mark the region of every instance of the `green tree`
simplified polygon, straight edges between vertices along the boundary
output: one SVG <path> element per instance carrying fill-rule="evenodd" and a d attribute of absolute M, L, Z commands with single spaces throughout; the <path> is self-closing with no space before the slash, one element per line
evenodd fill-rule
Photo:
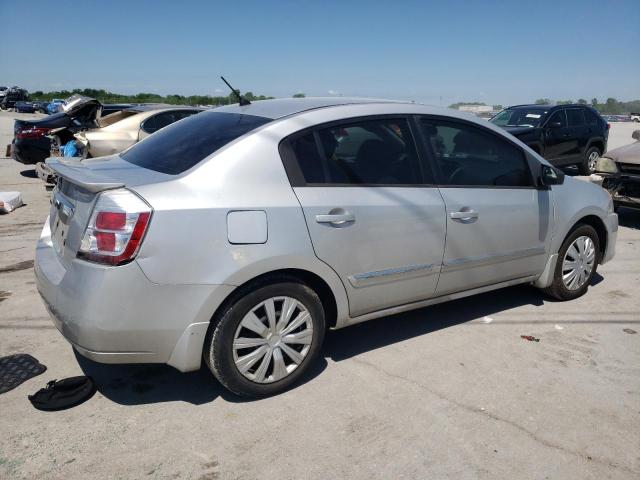
<path fill-rule="evenodd" d="M 582 98 L 581 98 L 577 100 L 577 103 L 582 105 L 586 105 L 587 104 L 587 100 Z"/>
<path fill-rule="evenodd" d="M 504 108 L 503 105 L 497 104 L 499 105 L 493 105 L 493 109 L 497 111 L 502 110 Z"/>
<path fill-rule="evenodd" d="M 594 97 L 594 98 L 591 99 L 591 104 L 595 109 L 598 105 L 598 99 Z"/>
<path fill-rule="evenodd" d="M 305 93 L 299 92 L 297 93 L 296 93 L 291 97 L 296 98 L 304 98 L 306 97 Z"/>
<path fill-rule="evenodd" d="M 553 102 L 548 98 L 542 98 L 535 100 L 534 104 L 535 103 L 537 105 L 545 105 L 550 104 Z"/>
<path fill-rule="evenodd" d="M 573 100 L 558 100 L 556 103 L 559 105 L 566 105 L 575 103 L 573 101 Z"/>

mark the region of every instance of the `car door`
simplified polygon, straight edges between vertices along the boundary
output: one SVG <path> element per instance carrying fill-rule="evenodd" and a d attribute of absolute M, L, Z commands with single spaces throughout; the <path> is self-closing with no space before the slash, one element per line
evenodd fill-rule
<path fill-rule="evenodd" d="M 544 128 L 544 144 L 545 148 L 544 155 L 547 159 L 555 164 L 571 163 L 571 150 L 575 148 L 574 141 L 571 137 L 571 133 L 567 123 L 566 113 L 563 108 L 552 113 L 546 122 Z"/>
<path fill-rule="evenodd" d="M 467 290 L 539 274 L 543 271 L 547 257 L 546 251 L 550 232 L 550 214 L 549 191 L 536 188 L 528 160 L 521 148 L 500 134 L 479 125 L 459 120 L 434 117 L 421 117 L 418 122 L 426 150 L 430 153 L 438 184 L 446 206 L 447 235 L 442 268 L 436 294 L 441 295 Z"/>
<path fill-rule="evenodd" d="M 567 121 L 567 128 L 569 135 L 569 147 L 568 154 L 575 160 L 581 160 L 585 152 L 589 138 L 588 129 L 589 128 L 586 124 L 583 109 L 575 107 L 566 109 Z"/>
<path fill-rule="evenodd" d="M 394 116 L 357 119 L 330 124 L 296 134 L 281 143 L 281 151 L 294 191 L 301 204 L 316 256 L 338 272 L 348 294 L 350 312 L 353 316 L 421 300 L 434 295 L 443 255 L 446 229 L 444 203 L 439 192 L 422 170 L 408 118 Z"/>

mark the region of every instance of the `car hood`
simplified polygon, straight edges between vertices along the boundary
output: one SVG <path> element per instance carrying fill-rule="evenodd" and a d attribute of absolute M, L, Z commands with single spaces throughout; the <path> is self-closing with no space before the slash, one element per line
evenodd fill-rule
<path fill-rule="evenodd" d="M 606 152 L 603 156 L 610 158 L 616 162 L 619 162 L 629 164 L 636 164 L 640 165 L 640 141 L 635 141 L 635 142 Z"/>

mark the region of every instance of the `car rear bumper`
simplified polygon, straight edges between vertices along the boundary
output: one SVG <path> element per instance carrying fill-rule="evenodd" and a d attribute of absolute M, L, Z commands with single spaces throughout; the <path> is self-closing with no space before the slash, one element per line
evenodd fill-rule
<path fill-rule="evenodd" d="M 226 285 L 164 285 L 150 282 L 136 262 L 116 267 L 103 266 L 75 259 L 64 267 L 52 245 L 47 220 L 36 250 L 35 272 L 37 288 L 55 325 L 62 334 L 83 356 L 102 363 L 167 363 L 182 371 L 197 370 L 200 366 L 202 348 L 209 322 L 216 309 L 234 288 Z"/>
<path fill-rule="evenodd" d="M 50 156 L 50 140 L 46 136 L 41 138 L 22 139 L 14 140 L 12 150 L 14 159 L 21 163 L 28 165 L 35 164 L 39 162 L 43 162 L 46 158 Z"/>

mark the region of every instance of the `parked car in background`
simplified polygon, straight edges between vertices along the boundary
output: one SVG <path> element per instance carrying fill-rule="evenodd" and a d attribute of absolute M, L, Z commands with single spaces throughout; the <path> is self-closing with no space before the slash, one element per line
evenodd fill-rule
<path fill-rule="evenodd" d="M 35 102 L 29 101 L 17 101 L 14 105 L 15 111 L 21 113 L 33 113 L 38 112 L 40 108 L 40 104 Z"/>
<path fill-rule="evenodd" d="M 640 122 L 640 113 L 630 113 L 630 119 L 635 122 Z"/>
<path fill-rule="evenodd" d="M 15 109 L 15 103 L 21 101 L 29 101 L 29 96 L 27 90 L 15 86 L 6 90 L 5 94 L 0 103 L 0 109 L 5 110 Z"/>
<path fill-rule="evenodd" d="M 603 177 L 602 187 L 609 191 L 613 199 L 615 207 L 623 206 L 635 208 L 640 208 L 640 130 L 635 130 L 632 135 L 635 142 L 606 152 L 604 156 L 599 159 L 596 168 L 596 172 Z"/>
<path fill-rule="evenodd" d="M 204 109 L 188 107 L 173 107 L 140 106 L 129 108 L 102 118 L 99 128 L 78 132 L 75 137 L 87 152 L 87 157 L 95 157 L 115 154 L 120 152 L 160 129 L 177 121 L 202 111 Z"/>
<path fill-rule="evenodd" d="M 582 105 L 520 105 L 507 108 L 492 118 L 490 122 L 506 130 L 554 165 L 559 166 L 576 165 L 582 175 L 593 173 L 598 159 L 606 149 L 610 125 L 593 108 Z"/>
<path fill-rule="evenodd" d="M 100 118 L 100 127 L 80 132 L 75 134 L 76 142 L 75 149 L 79 157 L 88 158 L 111 155 L 122 151 L 153 133 L 170 124 L 205 110 L 200 108 L 186 107 L 173 107 L 151 106 L 150 105 L 134 107 Z M 38 162 L 35 167 L 38 177 L 47 183 L 54 183 L 55 175 L 44 162 Z M 57 151 L 58 156 L 64 155 Z"/>
<path fill-rule="evenodd" d="M 14 138 L 12 144 L 12 156 L 16 161 L 26 164 L 35 164 L 49 157 L 53 142 L 56 148 L 74 138 L 73 134 L 84 129 L 96 127 L 99 125 L 98 120 L 102 105 L 95 99 L 78 95 L 74 95 L 67 100 L 61 112 L 36 120 L 15 120 L 14 127 Z"/>
<path fill-rule="evenodd" d="M 106 363 L 167 363 L 182 371 L 199 370 L 202 358 L 222 384 L 240 396 L 262 396 L 281 392 L 302 376 L 319 356 L 326 328 L 337 328 L 515 284 L 532 283 L 557 299 L 570 300 L 585 294 L 598 265 L 613 258 L 618 226 L 610 196 L 599 186 L 566 176 L 503 130 L 471 114 L 408 103 L 371 101 L 335 97 L 269 100 L 208 110 L 170 125 L 118 155 L 84 160 L 47 159 L 58 178 L 49 215 L 36 249 L 35 272 L 38 289 L 58 329 L 81 355 Z"/>
<path fill-rule="evenodd" d="M 118 104 L 102 104 L 101 119 L 111 114 L 127 109 L 137 106 L 139 104 L 122 103 Z"/>
<path fill-rule="evenodd" d="M 5 86 L 0 86 L 0 102 L 1 104 L 2 100 L 6 95 L 8 88 Z"/>
<path fill-rule="evenodd" d="M 62 110 L 61 109 L 65 102 L 63 99 L 52 99 L 47 105 L 47 113 L 52 114 L 57 113 Z"/>

